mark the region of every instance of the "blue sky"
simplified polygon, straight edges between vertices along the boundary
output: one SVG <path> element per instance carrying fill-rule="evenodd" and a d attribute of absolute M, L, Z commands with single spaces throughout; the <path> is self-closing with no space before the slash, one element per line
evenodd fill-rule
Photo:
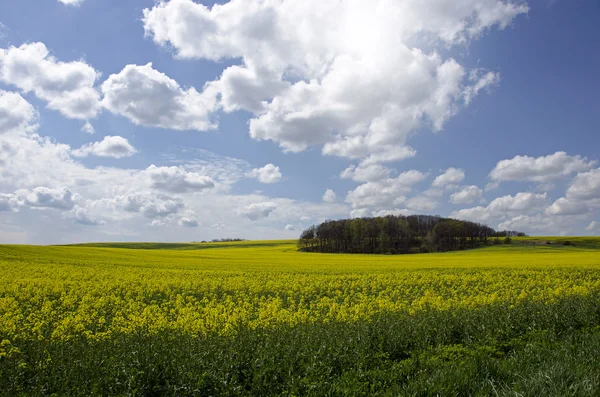
<path fill-rule="evenodd" d="M 353 1 L 330 3 L 297 0 L 206 2 L 186 0 L 162 1 L 38 0 L 25 3 L 0 2 L 0 243 L 54 243 L 131 240 L 183 241 L 230 237 L 253 238 L 294 238 L 301 229 L 329 218 L 420 213 L 448 216 L 536 234 L 594 235 L 600 233 L 599 103 L 600 37 L 600 5 L 594 0 L 569 1 L 467 0 L 459 7 L 449 0 Z"/>

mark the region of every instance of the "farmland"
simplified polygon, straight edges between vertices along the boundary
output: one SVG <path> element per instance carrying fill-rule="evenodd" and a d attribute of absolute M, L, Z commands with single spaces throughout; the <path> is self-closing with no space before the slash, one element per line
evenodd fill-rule
<path fill-rule="evenodd" d="M 125 243 L 44 247 L 0 245 L 0 395 L 348 395 L 454 395 L 458 394 L 537 395 L 596 395 L 600 394 L 600 253 L 600 238 L 517 238 L 510 244 L 459 252 L 407 255 L 352 255 L 297 252 L 294 241 L 276 241 L 193 244 Z"/>

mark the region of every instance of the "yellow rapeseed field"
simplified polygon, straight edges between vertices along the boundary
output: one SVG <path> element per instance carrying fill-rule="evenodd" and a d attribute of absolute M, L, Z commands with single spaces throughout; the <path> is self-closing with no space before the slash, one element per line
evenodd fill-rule
<path fill-rule="evenodd" d="M 82 337 L 92 340 L 107 340 L 116 334 L 153 335 L 166 331 L 173 331 L 195 337 L 208 334 L 233 335 L 239 327 L 254 329 L 309 323 L 347 322 L 366 320 L 380 313 L 408 313 L 412 315 L 431 309 L 449 311 L 498 303 L 516 305 L 524 301 L 553 302 L 563 297 L 600 291 L 600 253 L 594 247 L 600 243 L 600 239 L 571 239 L 576 246 L 563 246 L 560 240 L 550 245 L 536 244 L 534 239 L 522 239 L 513 244 L 460 252 L 393 256 L 321 254 L 296 252 L 295 241 L 275 241 L 208 244 L 104 244 L 81 246 L 38 247 L 26 246 L 0 246 L 0 340 L 4 340 L 0 353 L 7 355 L 12 344 L 31 340 L 64 341 Z"/>

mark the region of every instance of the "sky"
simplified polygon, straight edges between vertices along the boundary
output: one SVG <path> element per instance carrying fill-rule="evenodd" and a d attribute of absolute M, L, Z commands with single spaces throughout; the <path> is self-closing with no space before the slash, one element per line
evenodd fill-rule
<path fill-rule="evenodd" d="M 370 0 L 234 0 L 217 2 L 184 0 L 32 0 L 0 2 L 0 243 L 49 244 L 101 241 L 197 241 L 221 238 L 267 239 L 296 238 L 304 228 L 325 220 L 389 215 L 429 214 L 484 223 L 497 229 L 522 231 L 532 235 L 600 235 L 600 50 L 600 2 L 593 0 Z"/>

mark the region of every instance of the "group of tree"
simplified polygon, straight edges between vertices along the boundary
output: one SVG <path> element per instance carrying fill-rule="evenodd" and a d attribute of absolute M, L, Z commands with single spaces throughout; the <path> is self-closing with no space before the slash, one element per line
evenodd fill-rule
<path fill-rule="evenodd" d="M 247 241 L 246 239 L 236 238 L 223 238 L 219 239 L 213 239 L 209 241 L 207 240 L 202 240 L 201 243 L 206 243 L 211 242 L 209 243 L 228 242 L 234 242 Z"/>
<path fill-rule="evenodd" d="M 486 225 L 472 222 L 426 215 L 396 216 L 390 215 L 385 217 L 348 219 L 340 220 L 328 220 L 316 226 L 312 226 L 303 231 L 298 242 L 298 248 L 304 251 L 335 253 L 361 253 L 400 254 L 430 252 L 438 252 L 469 249 L 493 243 L 500 243 L 500 237 L 504 237 L 506 243 L 510 243 L 511 236 L 525 236 L 524 232 L 506 231 L 498 232 Z"/>

